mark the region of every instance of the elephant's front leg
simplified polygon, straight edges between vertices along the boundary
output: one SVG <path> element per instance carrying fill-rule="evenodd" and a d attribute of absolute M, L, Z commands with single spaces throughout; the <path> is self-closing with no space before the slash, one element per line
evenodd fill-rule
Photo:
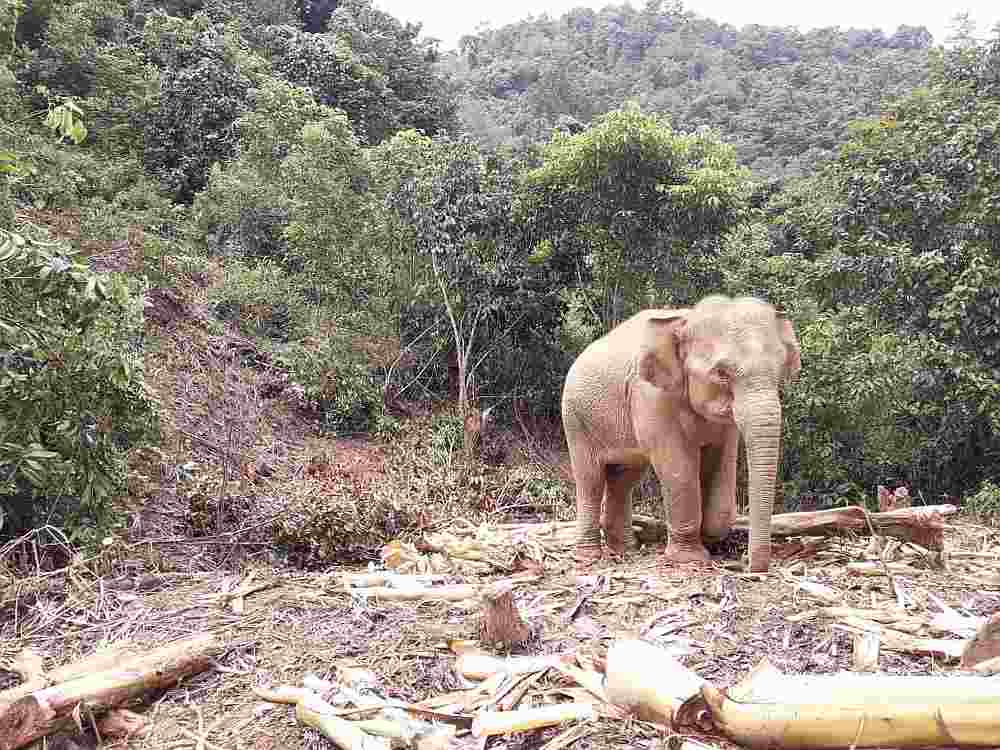
<path fill-rule="evenodd" d="M 614 554 L 621 555 L 628 551 L 634 551 L 637 545 L 632 525 L 632 491 L 642 474 L 642 467 L 635 467 L 615 465 L 608 468 L 605 499 L 604 522 L 605 537 L 609 551 Z"/>
<path fill-rule="evenodd" d="M 708 446 L 703 449 L 701 471 L 703 498 L 702 537 L 706 543 L 716 542 L 726 538 L 731 531 L 736 515 L 736 468 L 739 440 L 739 432 L 734 428 L 730 432 L 721 446 Z"/>
<path fill-rule="evenodd" d="M 671 452 L 653 463 L 662 485 L 671 492 L 669 500 L 664 499 L 669 531 L 669 541 L 663 556 L 667 561 L 677 563 L 710 562 L 710 556 L 702 541 L 703 512 L 700 467 L 700 448 L 677 444 Z"/>

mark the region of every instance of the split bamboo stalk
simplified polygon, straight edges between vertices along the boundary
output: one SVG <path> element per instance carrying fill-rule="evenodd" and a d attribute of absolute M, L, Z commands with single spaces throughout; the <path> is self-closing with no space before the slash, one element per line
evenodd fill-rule
<path fill-rule="evenodd" d="M 420 588 L 393 588 L 381 586 L 352 588 L 351 593 L 374 597 L 383 601 L 409 602 L 416 601 L 458 601 L 475 598 L 478 593 L 478 587 L 471 585 L 461 584 L 448 586 Z"/>
<path fill-rule="evenodd" d="M 516 675 L 542 671 L 562 663 L 561 657 L 555 656 L 524 656 L 510 657 L 505 659 L 496 657 L 480 652 L 467 652 L 460 655 L 456 662 L 456 671 L 463 677 L 470 680 L 484 680 L 497 673 Z"/>
<path fill-rule="evenodd" d="M 317 730 L 342 750 L 390 750 L 391 744 L 388 738 L 369 735 L 353 723 L 336 715 L 334 707 L 313 693 L 302 695 L 296 704 L 296 718 L 303 724 Z"/>
<path fill-rule="evenodd" d="M 860 672 L 872 672 L 877 671 L 880 651 L 880 638 L 877 632 L 865 631 L 867 632 L 854 634 L 853 643 L 852 665 L 854 670 Z"/>
<path fill-rule="evenodd" d="M 407 584 L 429 584 L 445 580 L 446 576 L 439 574 L 404 574 L 391 572 L 381 573 L 351 573 L 343 574 L 340 579 L 344 586 L 351 588 L 365 588 L 383 586 L 396 582 Z"/>
<path fill-rule="evenodd" d="M 674 714 L 685 701 L 698 693 L 705 680 L 682 664 L 662 649 L 640 640 L 621 640 L 613 643 L 608 650 L 605 689 L 608 700 L 614 704 L 633 711 L 640 719 L 672 726 Z"/>
<path fill-rule="evenodd" d="M 882 647 L 890 651 L 909 653 L 938 654 L 955 659 L 959 659 L 966 645 L 966 640 L 931 638 L 920 637 L 882 626 L 876 623 L 853 617 L 847 617 L 832 625 L 853 633 L 872 632 L 879 634 Z"/>
<path fill-rule="evenodd" d="M 819 749 L 829 748 L 996 747 L 1000 744 L 1000 724 L 995 720 L 1000 708 L 1000 681 L 976 676 L 912 676 L 841 674 L 803 676 L 782 674 L 765 659 L 738 685 L 725 692 L 705 683 L 700 692 L 715 727 L 732 741 L 751 748 L 784 747 Z M 690 705 L 685 711 L 698 712 L 698 705 Z"/>
<path fill-rule="evenodd" d="M 131 658 L 117 667 L 84 675 L 59 684 L 37 690 L 11 703 L 0 705 L 0 750 L 14 750 L 51 733 L 72 720 L 73 713 L 81 703 L 93 711 L 98 712 L 112 708 L 152 688 L 165 688 L 186 677 L 202 672 L 210 667 L 212 657 L 221 652 L 222 647 L 211 634 L 202 634 Z"/>
<path fill-rule="evenodd" d="M 574 702 L 510 711 L 485 711 L 477 714 L 472 725 L 472 736 L 480 737 L 527 731 L 534 729 L 557 725 L 569 721 L 591 719 L 597 717 L 594 705 L 588 702 Z"/>

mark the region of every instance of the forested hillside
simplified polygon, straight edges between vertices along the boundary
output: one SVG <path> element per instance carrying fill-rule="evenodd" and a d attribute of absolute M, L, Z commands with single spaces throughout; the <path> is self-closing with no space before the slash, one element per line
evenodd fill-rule
<path fill-rule="evenodd" d="M 463 125 L 487 143 L 526 144 L 541 138 L 556 124 L 589 123 L 593 117 L 634 99 L 645 111 L 665 113 L 675 127 L 686 131 L 705 126 L 716 127 L 758 177 L 775 179 L 806 174 L 823 158 L 833 154 L 852 120 L 881 114 L 883 102 L 926 82 L 929 50 L 933 40 L 926 28 L 901 25 L 889 36 L 878 30 L 825 28 L 804 33 L 792 28 L 753 26 L 735 29 L 661 0 L 645 4 L 640 11 L 626 4 L 597 11 L 581 8 L 557 18 L 542 17 L 462 37 L 459 57 L 447 66 L 463 87 L 460 110 Z"/>
<path fill-rule="evenodd" d="M 571 510 L 572 487 L 560 472 L 559 395 L 565 372 L 582 347 L 640 308 L 688 305 L 713 292 L 760 295 L 790 313 L 802 346 L 802 376 L 786 393 L 782 482 L 786 504 L 868 502 L 878 484 L 906 484 L 925 502 L 964 497 L 978 511 L 1000 510 L 1000 229 L 1000 40 L 933 50 L 925 30 L 902 27 L 895 33 L 732 29 L 657 4 L 524 23 L 464 39 L 461 57 L 442 59 L 418 32 L 361 0 L 301 5 L 289 0 L 110 0 L 63 2 L 0 0 L 0 265 L 0 488 L 7 536 L 44 523 L 76 529 L 74 541 L 95 542 L 122 506 L 158 509 L 177 534 L 209 535 L 244 526 L 304 562 L 371 546 L 436 512 L 499 511 L 503 501 Z M 347 435 L 387 454 L 382 484 L 330 471 L 328 452 L 345 450 Z M 364 509 L 366 520 L 344 524 L 333 508 Z"/>

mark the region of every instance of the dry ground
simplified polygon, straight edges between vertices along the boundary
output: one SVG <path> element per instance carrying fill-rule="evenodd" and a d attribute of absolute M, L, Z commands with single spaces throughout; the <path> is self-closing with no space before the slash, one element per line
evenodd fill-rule
<path fill-rule="evenodd" d="M 340 567 L 309 574 L 250 562 L 235 574 L 212 571 L 160 574 L 134 569 L 135 576 L 93 575 L 86 564 L 5 586 L 0 632 L 6 657 L 27 646 L 44 656 L 48 667 L 65 663 L 102 645 L 126 642 L 152 647 L 199 632 L 215 632 L 229 647 L 215 669 L 165 692 L 149 695 L 138 709 L 152 719 L 152 732 L 121 745 L 133 748 L 327 748 L 326 740 L 297 724 L 291 707 L 262 703 L 251 691 L 252 685 L 298 685 L 308 672 L 327 678 L 344 666 L 361 665 L 373 669 L 384 696 L 414 702 L 462 688 L 448 640 L 476 637 L 479 607 L 473 603 L 395 603 L 366 600 L 343 590 Z M 576 578 L 570 569 L 565 536 L 543 539 L 541 580 L 517 587 L 516 601 L 535 634 L 521 653 L 554 654 L 571 649 L 600 655 L 615 637 L 641 637 L 666 648 L 688 666 L 718 686 L 732 685 L 764 656 L 786 673 L 826 673 L 851 668 L 852 637 L 822 612 L 823 605 L 796 587 L 804 579 L 831 585 L 846 607 L 887 607 L 903 592 L 909 614 L 926 615 L 937 610 L 932 595 L 970 615 L 988 615 L 1000 609 L 1000 579 L 984 549 L 996 549 L 997 530 L 961 521 L 948 530 L 949 570 L 922 569 L 911 575 L 852 576 L 845 563 L 863 556 L 862 541 L 834 540 L 810 559 L 780 562 L 764 577 L 729 571 L 733 560 L 719 559 L 712 570 L 657 567 L 653 549 L 645 549 L 626 562 Z M 600 719 L 575 743 L 574 748 L 659 747 L 663 737 L 645 723 Z M 955 662 L 940 656 L 882 651 L 878 669 L 889 674 L 945 674 L 958 670 Z M 489 748 L 538 748 L 560 731 L 556 728 L 490 740 Z M 554 700 L 560 680 L 546 678 L 525 702 Z M 233 611 L 229 594 L 252 574 L 242 613 Z M 503 575 L 497 570 L 489 576 L 455 574 L 450 580 L 476 582 Z M 12 672 L 0 670 L 0 681 L 17 682 Z M 925 563 L 912 554 L 907 561 L 918 569 Z M 199 732 L 210 744 L 198 745 Z"/>

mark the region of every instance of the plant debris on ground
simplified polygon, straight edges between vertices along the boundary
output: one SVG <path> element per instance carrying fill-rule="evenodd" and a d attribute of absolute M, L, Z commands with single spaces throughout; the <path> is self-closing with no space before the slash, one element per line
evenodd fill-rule
<path fill-rule="evenodd" d="M 26 679 L 24 663 L 40 662 L 45 672 L 102 649 L 121 645 L 148 650 L 198 634 L 212 634 L 224 647 L 210 668 L 129 706 L 143 716 L 140 732 L 116 744 L 134 748 L 279 748 L 332 746 L 315 731 L 297 721 L 295 707 L 260 699 L 261 692 L 302 685 L 307 676 L 319 685 L 341 684 L 350 670 L 366 669 L 368 690 L 380 700 L 415 704 L 446 715 L 474 718 L 476 709 L 516 708 L 597 701 L 586 685 L 570 679 L 574 669 L 600 675 L 609 642 L 638 638 L 660 647 L 710 683 L 724 688 L 742 679 L 764 657 L 785 674 L 822 674 L 857 668 L 858 637 L 877 632 L 883 646 L 867 669 L 894 675 L 946 675 L 964 671 L 958 660 L 964 645 L 1000 605 L 1000 558 L 993 553 L 1000 531 L 949 517 L 943 553 L 935 554 L 912 543 L 878 545 L 866 538 L 813 538 L 800 553 L 774 562 L 769 574 L 734 573 L 735 559 L 719 560 L 709 569 L 658 566 L 651 544 L 624 561 L 577 576 L 572 569 L 572 523 L 480 524 L 460 521 L 383 546 L 381 563 L 305 573 L 259 564 L 228 574 L 213 570 L 156 574 L 128 558 L 141 544 L 112 543 L 99 559 L 76 560 L 66 568 L 2 582 L 3 657 L 0 684 L 11 687 Z M 525 748 L 658 747 L 667 734 L 656 724 L 597 711 L 575 722 L 492 737 L 486 745 L 465 726 L 452 741 L 456 747 Z M 496 650 L 477 642 L 483 602 L 474 594 L 495 581 L 508 580 L 516 607 L 528 627 L 528 638 Z M 546 669 L 530 681 L 477 683 L 460 674 L 456 662 L 468 652 L 502 657 L 565 656 L 572 669 Z M 0 551 L 7 562 L 17 545 L 31 547 L 30 537 Z M 736 747 L 717 736 L 700 737 L 715 747 Z"/>

